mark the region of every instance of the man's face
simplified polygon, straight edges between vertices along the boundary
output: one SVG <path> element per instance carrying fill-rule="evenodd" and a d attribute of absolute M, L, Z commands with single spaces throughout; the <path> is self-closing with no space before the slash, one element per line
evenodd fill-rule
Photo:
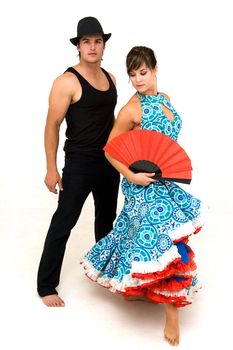
<path fill-rule="evenodd" d="M 103 54 L 105 46 L 105 44 L 102 36 L 101 35 L 97 35 L 95 36 L 85 36 L 81 38 L 78 47 L 77 45 L 80 54 L 80 58 L 85 61 L 91 63 L 96 63 L 100 61 L 101 61 Z"/>

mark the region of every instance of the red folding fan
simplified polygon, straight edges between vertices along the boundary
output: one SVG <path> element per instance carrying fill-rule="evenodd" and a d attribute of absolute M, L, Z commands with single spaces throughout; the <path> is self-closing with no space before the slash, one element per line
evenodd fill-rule
<path fill-rule="evenodd" d="M 135 129 L 123 133 L 114 138 L 104 146 L 104 151 L 110 154 L 111 156 L 124 164 L 136 173 L 139 172 L 146 172 L 155 173 L 154 178 L 158 180 L 166 180 L 190 184 L 192 176 L 191 172 L 192 170 L 191 161 L 182 147 L 175 141 L 166 135 L 158 132 L 149 130 Z"/>

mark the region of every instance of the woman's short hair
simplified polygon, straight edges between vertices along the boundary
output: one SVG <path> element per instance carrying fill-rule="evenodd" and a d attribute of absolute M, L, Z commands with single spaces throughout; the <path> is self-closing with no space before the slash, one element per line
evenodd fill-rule
<path fill-rule="evenodd" d="M 126 60 L 126 64 L 127 72 L 129 75 L 131 71 L 134 70 L 138 69 L 142 64 L 145 64 L 148 68 L 153 69 L 157 65 L 157 61 L 153 50 L 147 47 L 143 46 L 136 46 L 131 49 L 127 55 Z"/>

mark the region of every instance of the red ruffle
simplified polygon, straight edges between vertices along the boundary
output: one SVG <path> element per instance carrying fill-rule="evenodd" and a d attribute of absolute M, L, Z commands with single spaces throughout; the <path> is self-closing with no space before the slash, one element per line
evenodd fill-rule
<path fill-rule="evenodd" d="M 150 300 L 155 303 L 169 303 L 174 305 L 177 307 L 183 307 L 190 304 L 192 303 L 188 301 L 187 300 L 185 296 L 166 296 L 159 294 L 153 292 L 145 288 L 141 288 L 141 290 L 131 290 L 131 288 L 127 288 L 126 292 L 116 291 L 123 296 L 145 296 Z"/>
<path fill-rule="evenodd" d="M 191 286 L 193 277 L 186 273 L 196 270 L 196 265 L 193 260 L 194 254 L 190 247 L 188 245 L 189 250 L 188 255 L 190 259 L 188 264 L 183 263 L 180 258 L 176 258 L 175 260 L 168 264 L 164 270 L 150 273 L 132 273 L 132 278 L 139 278 L 143 284 L 132 287 L 126 287 L 124 292 L 116 289 L 116 292 L 124 296 L 145 296 L 149 299 L 155 303 L 169 303 L 174 305 L 177 307 L 182 307 L 192 303 L 187 301 L 185 296 L 165 296 L 159 293 L 165 291 L 173 292 L 175 291 L 179 291 L 189 286 Z M 187 245 L 188 241 L 188 236 L 181 240 Z M 111 288 L 111 285 L 106 286 L 98 282 L 101 286 L 107 289 Z M 179 281 L 175 280 L 175 277 L 184 277 L 185 279 Z M 91 281 L 96 280 L 87 274 L 86 275 Z M 143 283 L 142 280 L 151 280 L 148 282 Z M 90 269 L 88 267 L 84 266 L 85 271 Z M 202 228 L 199 228 L 194 232 L 197 233 Z"/>
<path fill-rule="evenodd" d="M 169 303 L 173 304 L 177 307 L 182 307 L 192 303 L 187 301 L 185 296 L 165 296 L 160 294 L 159 292 L 166 291 L 172 292 L 181 290 L 189 286 L 191 286 L 193 277 L 186 273 L 196 270 L 196 265 L 193 260 L 194 254 L 190 247 L 189 248 L 190 250 L 188 254 L 190 260 L 188 264 L 184 264 L 181 260 L 181 258 L 176 259 L 172 262 L 162 271 L 157 272 L 153 273 L 133 273 L 132 277 L 141 279 L 142 280 L 149 279 L 153 279 L 152 281 L 144 283 L 138 286 L 132 287 L 127 287 L 125 292 L 117 291 L 121 294 L 125 296 L 141 296 L 145 295 L 149 299 L 155 303 Z M 176 281 L 173 277 L 184 277 L 185 280 Z"/>
<path fill-rule="evenodd" d="M 150 291 L 148 291 L 146 295 L 148 299 L 152 300 L 155 303 L 167 303 L 175 305 L 177 307 L 183 307 L 187 305 L 191 304 L 191 302 L 187 301 L 185 296 L 179 296 L 181 297 L 175 296 L 165 296 L 160 294 L 156 294 Z"/>
<path fill-rule="evenodd" d="M 181 276 L 185 278 L 185 280 L 182 280 L 178 281 L 172 278 L 178 277 L 182 277 L 180 276 L 173 276 L 171 279 L 167 280 L 163 280 L 160 282 L 150 287 L 149 290 L 154 291 L 154 290 L 159 291 L 178 291 L 183 289 L 189 286 L 191 286 L 192 282 L 192 276 Z"/>
<path fill-rule="evenodd" d="M 193 271 L 196 269 L 196 265 L 194 261 L 193 262 L 194 254 L 190 247 L 189 246 L 190 250 L 188 254 L 190 260 L 188 264 L 184 264 L 181 260 L 181 258 L 178 258 L 169 264 L 167 266 L 163 271 L 161 271 L 150 273 L 132 273 L 132 277 L 140 279 L 153 279 L 154 282 L 149 282 L 149 284 L 144 284 L 147 285 L 151 285 L 151 283 L 155 283 L 157 281 L 168 278 L 174 275 L 180 274 L 184 274 L 189 271 Z"/>

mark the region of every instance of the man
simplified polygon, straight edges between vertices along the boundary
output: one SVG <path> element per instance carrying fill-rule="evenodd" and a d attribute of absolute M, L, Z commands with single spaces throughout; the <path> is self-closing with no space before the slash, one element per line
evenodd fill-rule
<path fill-rule="evenodd" d="M 50 192 L 57 193 L 57 185 L 60 191 L 57 210 L 54 214 L 47 234 L 38 272 L 38 292 L 46 306 L 59 307 L 65 305 L 64 301 L 59 297 L 56 288 L 59 283 L 61 267 L 65 251 L 65 247 L 71 231 L 78 219 L 87 196 L 92 192 L 95 208 L 95 240 L 99 240 L 111 231 L 116 214 L 117 200 L 119 181 L 119 174 L 108 162 L 104 156 L 103 148 L 114 123 L 114 109 L 116 104 L 117 96 L 114 77 L 101 68 L 101 62 L 106 42 L 112 34 L 105 34 L 98 20 L 92 17 L 85 17 L 79 21 L 77 28 L 77 37 L 70 39 L 71 43 L 76 46 L 79 52 L 79 63 L 67 69 L 65 73 L 55 79 L 49 96 L 49 106 L 45 130 L 45 146 L 47 165 L 47 173 L 45 179 L 45 183 Z M 61 180 L 57 167 L 56 159 L 59 140 L 59 127 L 65 118 L 67 125 L 65 147 L 65 164 Z"/>

